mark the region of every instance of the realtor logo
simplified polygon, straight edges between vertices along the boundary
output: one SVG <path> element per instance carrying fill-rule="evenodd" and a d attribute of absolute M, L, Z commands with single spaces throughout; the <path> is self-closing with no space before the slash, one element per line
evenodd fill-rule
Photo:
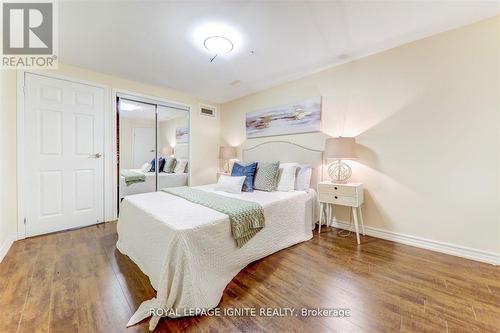
<path fill-rule="evenodd" d="M 56 64 L 55 45 L 56 47 L 55 39 L 57 35 L 55 32 L 55 4 L 53 1 L 31 2 L 26 2 L 12 1 L 12 2 L 2 2 L 2 67 L 13 68 L 55 68 Z"/>

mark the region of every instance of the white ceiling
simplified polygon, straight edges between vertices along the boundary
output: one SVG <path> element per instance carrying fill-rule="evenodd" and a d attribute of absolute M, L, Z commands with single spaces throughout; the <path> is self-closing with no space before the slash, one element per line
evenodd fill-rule
<path fill-rule="evenodd" d="M 500 13 L 499 2 L 495 1 L 342 1 L 320 2 L 268 2 L 256 1 L 234 2 L 97 1 L 93 2 L 59 2 L 60 61 L 128 78 L 177 89 L 216 102 L 225 102 L 315 71 L 327 67 L 464 25 Z M 235 50 L 227 55 L 217 57 L 213 63 L 209 63 L 210 55 L 193 41 L 193 34 L 199 26 L 213 22 L 232 27 L 241 37 L 241 42 L 235 41 Z"/>

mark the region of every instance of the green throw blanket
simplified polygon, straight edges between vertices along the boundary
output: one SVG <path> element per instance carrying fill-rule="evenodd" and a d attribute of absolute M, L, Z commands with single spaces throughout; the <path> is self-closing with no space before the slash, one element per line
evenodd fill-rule
<path fill-rule="evenodd" d="M 231 227 L 232 236 L 235 240 L 238 247 L 242 247 L 247 242 L 259 231 L 265 226 L 265 221 L 263 209 L 260 205 L 256 203 L 220 195 L 215 193 L 187 187 L 176 187 L 174 188 L 165 188 L 161 190 L 165 192 L 218 211 L 229 216 Z"/>
<path fill-rule="evenodd" d="M 125 178 L 125 182 L 127 186 L 131 185 L 136 183 L 145 182 L 146 177 L 145 174 L 131 170 L 121 170 L 121 175 Z"/>

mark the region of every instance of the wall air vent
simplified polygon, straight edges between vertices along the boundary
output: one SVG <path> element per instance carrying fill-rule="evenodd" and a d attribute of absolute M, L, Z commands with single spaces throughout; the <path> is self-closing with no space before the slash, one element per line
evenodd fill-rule
<path fill-rule="evenodd" d="M 200 105 L 200 114 L 204 116 L 216 117 L 216 108 L 212 106 L 202 105 Z"/>

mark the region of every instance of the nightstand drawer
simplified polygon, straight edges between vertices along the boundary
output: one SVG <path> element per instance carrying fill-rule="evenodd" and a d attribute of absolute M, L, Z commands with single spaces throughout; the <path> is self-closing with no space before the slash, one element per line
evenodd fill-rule
<path fill-rule="evenodd" d="M 356 195 L 356 187 L 350 186 L 339 185 L 331 183 L 331 184 L 326 183 L 324 184 L 318 184 L 318 191 L 321 193 L 329 193 L 337 195 L 351 196 L 355 197 Z"/>
<path fill-rule="evenodd" d="M 359 204 L 356 196 L 341 195 L 329 193 L 321 192 L 319 194 L 319 201 L 322 202 L 335 204 L 347 206 L 355 207 L 359 206 Z"/>

